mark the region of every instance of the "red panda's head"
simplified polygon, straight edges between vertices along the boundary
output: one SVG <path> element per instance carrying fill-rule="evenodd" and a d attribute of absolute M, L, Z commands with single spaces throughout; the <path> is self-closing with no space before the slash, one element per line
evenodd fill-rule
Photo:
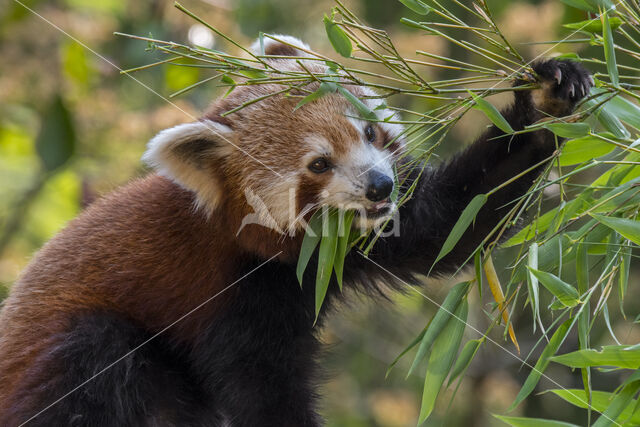
<path fill-rule="evenodd" d="M 294 232 L 300 228 L 301 219 L 320 206 L 354 209 L 358 212 L 360 226 L 370 227 L 391 215 L 394 207 L 389 198 L 394 186 L 394 163 L 403 148 L 400 125 L 362 119 L 353 104 L 341 93 L 331 93 L 295 109 L 302 97 L 315 91 L 320 83 L 307 84 L 291 96 L 283 93 L 286 86 L 277 83 L 237 87 L 228 97 L 215 101 L 209 111 L 197 122 L 181 125 L 162 131 L 150 141 L 143 160 L 162 174 L 195 193 L 198 205 L 211 214 L 223 206 L 238 206 L 239 201 L 257 213 L 261 223 L 283 231 Z M 307 70 L 315 74 L 328 73 L 324 61 L 298 58 L 308 57 L 309 46 L 290 36 L 273 36 L 286 43 L 264 38 L 264 55 L 283 57 L 265 59 L 286 76 L 287 71 Z M 382 120 L 394 115 L 390 110 L 378 107 L 382 101 L 370 89 L 344 84 L 344 88 L 361 100 Z M 231 114 L 223 113 L 244 106 Z"/>

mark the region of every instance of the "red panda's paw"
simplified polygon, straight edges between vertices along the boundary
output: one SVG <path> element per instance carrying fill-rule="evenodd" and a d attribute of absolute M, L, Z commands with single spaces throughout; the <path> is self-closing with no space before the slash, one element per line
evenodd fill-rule
<path fill-rule="evenodd" d="M 594 82 L 590 72 L 579 63 L 571 60 L 561 60 L 549 59 L 539 61 L 533 64 L 533 68 L 540 82 L 541 88 L 532 91 L 532 98 L 535 108 L 548 115 L 556 117 L 561 117 L 572 113 L 577 103 L 587 95 Z"/>

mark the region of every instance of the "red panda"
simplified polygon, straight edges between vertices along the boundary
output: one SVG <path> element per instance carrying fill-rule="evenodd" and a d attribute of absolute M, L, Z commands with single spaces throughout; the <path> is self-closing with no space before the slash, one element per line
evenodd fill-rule
<path fill-rule="evenodd" d="M 394 186 L 393 167 L 404 147 L 399 125 L 359 119 L 351 103 L 339 94 L 330 94 L 296 109 L 298 98 L 276 95 L 223 116 L 248 100 L 282 90 L 278 84 L 238 87 L 226 98 L 217 100 L 200 120 L 164 130 L 151 140 L 142 159 L 156 171 L 93 203 L 39 251 L 13 287 L 0 314 L 0 425 L 167 426 L 320 426 L 322 421 L 315 411 L 316 355 L 320 347 L 316 333 L 332 303 L 342 297 L 333 280 L 318 322 L 314 327 L 314 274 L 305 274 L 301 288 L 296 277 L 296 262 L 304 231 L 304 219 L 321 206 L 359 208 L 358 225 L 370 228 L 397 210 L 389 198 Z M 345 259 L 344 285 L 374 294 L 380 281 L 399 289 L 403 281 L 427 270 L 463 209 L 474 196 L 485 192 L 547 158 L 555 149 L 554 137 L 544 130 L 507 137 L 494 125 L 464 151 L 442 166 L 426 168 L 410 201 L 397 208 L 398 234 L 378 241 L 368 260 L 353 251 Z M 516 91 L 514 103 L 502 113 L 517 131 L 547 115 L 568 115 L 593 83 L 588 72 L 575 62 L 547 60 L 533 66 L 543 84 L 537 92 Z M 456 248 L 435 267 L 441 274 L 462 264 L 497 222 L 504 205 L 525 193 L 542 168 L 538 168 L 492 195 Z M 301 67 L 291 56 L 303 57 L 310 47 L 295 38 L 283 36 L 287 44 L 266 40 L 265 54 L 284 56 L 269 60 L 283 70 Z M 367 88 L 344 85 L 383 119 L 394 113 L 377 107 Z M 313 72 L 323 72 L 324 64 L 305 60 L 305 66 Z M 418 173 L 409 173 L 405 182 L 418 180 Z M 256 220 L 242 222 L 253 214 Z"/>

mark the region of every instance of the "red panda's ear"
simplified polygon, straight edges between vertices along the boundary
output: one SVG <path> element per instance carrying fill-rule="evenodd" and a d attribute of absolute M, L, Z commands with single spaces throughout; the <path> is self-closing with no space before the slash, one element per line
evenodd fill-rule
<path fill-rule="evenodd" d="M 154 168 L 159 174 L 171 179 L 183 187 L 194 192 L 197 197 L 197 204 L 210 211 L 214 209 L 220 201 L 222 187 L 220 181 L 219 169 L 215 167 L 228 150 L 232 145 L 233 131 L 228 127 L 220 123 L 209 120 L 202 120 L 196 122 L 179 125 L 162 131 L 149 141 L 142 159 L 146 164 Z"/>
<path fill-rule="evenodd" d="M 286 35 L 273 34 L 271 35 L 265 35 L 262 39 L 262 45 L 265 55 L 290 56 L 307 56 L 307 54 L 301 49 L 310 50 L 310 46 L 295 37 Z M 251 49 L 255 55 L 261 55 L 261 43 L 259 38 L 252 44 Z"/>

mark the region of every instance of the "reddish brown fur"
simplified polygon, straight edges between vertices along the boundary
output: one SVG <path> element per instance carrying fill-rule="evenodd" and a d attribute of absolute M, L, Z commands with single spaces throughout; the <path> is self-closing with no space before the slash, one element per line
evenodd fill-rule
<path fill-rule="evenodd" d="M 217 293 L 245 273 L 240 263 L 232 261 L 250 252 L 270 256 L 282 249 L 287 257 L 295 256 L 292 240 L 282 243 L 276 238 L 265 238 L 265 229 L 254 225 L 246 227 L 239 239 L 234 238 L 238 223 L 237 215 L 224 215 L 220 212 L 237 212 L 237 208 L 222 209 L 207 220 L 204 214 L 193 211 L 193 195 L 165 178 L 153 175 L 135 181 L 92 205 L 57 236 L 44 246 L 13 288 L 0 317 L 0 372 L 12 374 L 0 379 L 0 413 L 12 404 L 9 398 L 20 384 L 24 371 L 49 345 L 47 338 L 66 329 L 71 316 L 84 310 L 106 309 L 118 313 L 151 331 L 159 331 Z M 174 340 L 191 341 L 200 327 L 224 301 L 223 294 L 165 332 Z M 185 283 L 192 283 L 191 287 L 178 286 Z M 228 262 L 218 262 L 224 257 Z"/>

